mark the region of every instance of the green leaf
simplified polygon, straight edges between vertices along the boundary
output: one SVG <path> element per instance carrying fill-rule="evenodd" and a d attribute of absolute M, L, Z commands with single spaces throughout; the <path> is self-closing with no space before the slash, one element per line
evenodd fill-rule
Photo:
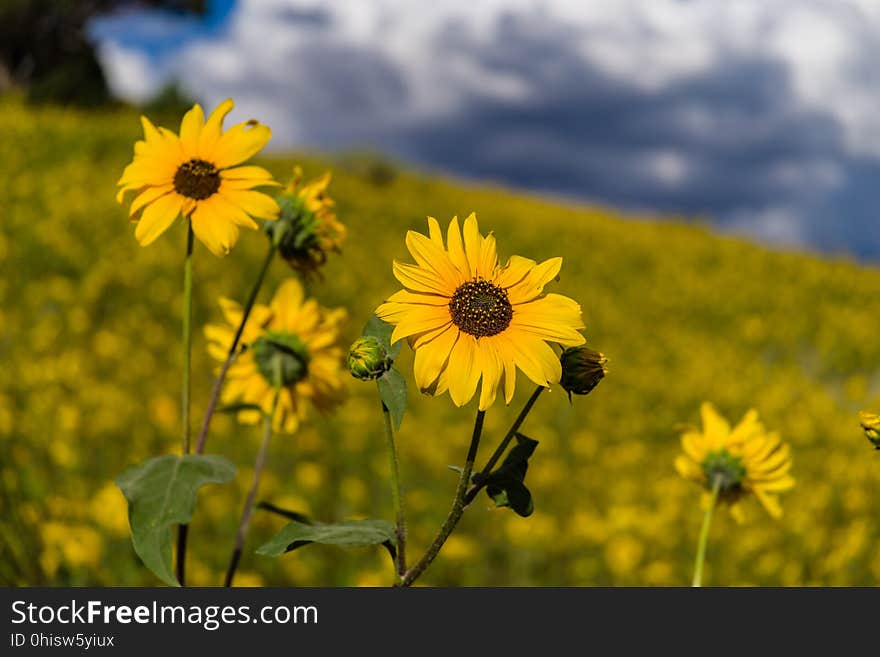
<path fill-rule="evenodd" d="M 218 456 L 194 455 L 181 456 L 166 455 L 152 458 L 123 472 L 116 481 L 129 503 L 129 518 L 134 549 L 145 565 L 165 583 L 172 586 L 180 586 L 171 568 L 172 525 L 185 524 L 191 520 L 195 506 L 197 490 L 202 486 L 211 483 L 227 483 L 234 478 L 235 466 L 226 459 Z"/>
<path fill-rule="evenodd" d="M 534 512 L 534 506 L 531 494 L 524 481 L 528 468 L 528 462 L 539 442 L 518 433 L 514 435 L 518 443 L 510 451 L 500 467 L 486 477 L 485 482 L 487 495 L 492 499 L 498 507 L 509 507 L 519 515 L 526 518 Z"/>
<path fill-rule="evenodd" d="M 365 547 L 377 545 L 384 545 L 394 560 L 396 536 L 394 526 L 385 520 L 368 520 L 345 521 L 333 524 L 309 524 L 293 521 L 288 524 L 269 541 L 256 550 L 257 554 L 276 557 L 312 543 L 345 547 Z"/>
<path fill-rule="evenodd" d="M 400 351 L 402 344 L 402 340 L 398 340 L 393 346 L 390 341 L 393 331 L 393 326 L 387 323 L 374 315 L 366 324 L 361 335 L 375 337 L 386 350 L 389 355 L 392 359 L 396 359 Z"/>
<path fill-rule="evenodd" d="M 407 401 L 407 393 L 406 382 L 403 376 L 396 370 L 392 368 L 387 371 L 377 380 L 380 398 L 385 406 L 389 411 L 394 425 L 395 430 L 399 430 L 406 409 Z"/>

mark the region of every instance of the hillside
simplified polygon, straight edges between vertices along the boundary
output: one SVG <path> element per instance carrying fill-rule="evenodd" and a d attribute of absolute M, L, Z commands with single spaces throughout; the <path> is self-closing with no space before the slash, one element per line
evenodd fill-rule
<path fill-rule="evenodd" d="M 711 399 L 732 420 L 752 407 L 793 446 L 796 488 L 783 498 L 785 517 L 776 522 L 752 504 L 747 524 L 739 528 L 726 513 L 719 514 L 710 545 L 706 581 L 721 584 L 876 584 L 880 578 L 879 461 L 859 433 L 857 410 L 880 405 L 880 344 L 875 329 L 880 310 L 880 271 L 847 262 L 771 250 L 676 221 L 647 221 L 596 208 L 566 206 L 497 188 L 464 184 L 370 163 L 367 159 L 291 155 L 261 160 L 282 181 L 299 162 L 309 177 L 333 168 L 332 194 L 350 234 L 343 255 L 331 257 L 323 279 L 310 289 L 325 304 L 349 309 L 348 337 L 354 338 L 376 304 L 399 287 L 391 274 L 392 258 L 409 259 L 403 242 L 406 229 L 426 230 L 425 215 L 447 220 L 476 210 L 482 229 L 495 231 L 501 257 L 565 258 L 557 291 L 576 298 L 583 307 L 589 343 L 609 356 L 611 373 L 593 394 L 570 405 L 561 390 L 543 397 L 523 430 L 541 442 L 528 474 L 537 512 L 524 520 L 480 497 L 423 581 L 434 584 L 507 585 L 683 584 L 688 581 L 700 520 L 698 488 L 678 477 L 671 464 L 679 450 L 678 424 L 697 421 L 700 402 Z M 179 224 L 149 249 L 138 247 L 113 187 L 141 130 L 134 113 L 93 114 L 27 108 L 14 99 L 0 99 L 0 359 L 0 470 L 3 496 L 0 517 L 0 583 L 148 585 L 156 581 L 139 565 L 128 543 L 124 501 L 111 482 L 125 466 L 178 445 L 182 228 Z M 294 438 L 275 438 L 263 497 L 327 520 L 358 516 L 391 516 L 382 433 L 374 387 L 351 380 L 349 401 L 335 417 L 317 421 Z M 455 409 L 448 397 L 429 399 L 414 393 L 399 438 L 413 550 L 425 545 L 445 515 L 457 480 L 446 464 L 461 464 L 475 408 Z M 227 454 L 239 464 L 238 484 L 203 494 L 192 534 L 193 583 L 215 584 L 223 570 L 259 435 L 220 417 L 207 451 Z M 392 568 L 381 551 L 313 547 L 275 561 L 250 554 L 243 563 L 242 583 L 315 584 L 388 584 Z M 217 296 L 244 298 L 263 256 L 265 237 L 246 232 L 230 257 L 220 261 L 198 244 L 195 256 L 195 326 L 219 319 Z M 512 407 L 496 404 L 486 416 L 487 446 L 496 442 L 532 389 L 521 376 Z M 201 418 L 213 376 L 200 330 L 194 346 L 194 413 Z M 252 547 L 269 537 L 284 521 L 261 514 L 252 529 Z M 276 261 L 263 300 L 290 271 Z M 400 366 L 412 387 L 411 356 L 405 347 Z"/>

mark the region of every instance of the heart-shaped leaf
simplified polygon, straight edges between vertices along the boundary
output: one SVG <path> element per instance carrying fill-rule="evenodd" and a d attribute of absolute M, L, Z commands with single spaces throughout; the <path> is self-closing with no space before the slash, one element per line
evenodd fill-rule
<path fill-rule="evenodd" d="M 399 430 L 406 409 L 407 401 L 407 391 L 406 382 L 404 378 L 397 370 L 392 368 L 385 372 L 377 381 L 380 398 L 385 406 L 389 410 L 394 426 L 395 430 Z"/>
<path fill-rule="evenodd" d="M 362 335 L 375 337 L 386 350 L 388 354 L 392 359 L 396 359 L 400 351 L 402 344 L 402 340 L 398 340 L 393 346 L 390 342 L 394 327 L 377 317 L 373 315 L 363 328 Z"/>
<path fill-rule="evenodd" d="M 195 506 L 197 491 L 203 485 L 213 483 L 227 483 L 234 478 L 235 466 L 226 459 L 218 456 L 198 455 L 176 456 L 172 454 L 151 458 L 123 472 L 116 481 L 128 501 L 132 541 L 135 551 L 147 567 L 168 585 L 179 586 L 171 566 L 172 525 L 185 524 L 191 520 Z"/>

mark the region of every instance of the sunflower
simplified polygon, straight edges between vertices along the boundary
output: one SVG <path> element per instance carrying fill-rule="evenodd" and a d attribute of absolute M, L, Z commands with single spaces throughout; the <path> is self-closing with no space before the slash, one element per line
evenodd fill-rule
<path fill-rule="evenodd" d="M 541 263 L 513 255 L 505 266 L 499 266 L 494 235 L 480 235 L 475 215 L 471 214 L 464 222 L 462 232 L 457 218 L 453 218 L 448 227 L 445 247 L 438 221 L 428 217 L 429 236 L 412 231 L 407 232 L 406 244 L 415 261 L 415 265 L 393 262 L 393 273 L 405 289 L 395 293 L 375 310 L 377 316 L 394 326 L 391 343 L 406 337 L 415 352 L 414 374 L 417 385 L 424 394 L 439 395 L 448 390 L 454 403 L 461 407 L 472 398 L 482 377 L 479 408 L 484 411 L 494 402 L 499 385 L 503 387 L 506 404 L 513 398 L 517 366 L 538 386 L 549 386 L 561 381 L 561 361 L 548 342 L 571 346 L 584 343 L 580 305 L 568 297 L 543 293 L 544 286 L 559 275 L 562 258 L 552 258 Z"/>
<path fill-rule="evenodd" d="M 273 198 L 252 188 L 278 184 L 265 169 L 255 166 L 237 166 L 260 151 L 271 138 L 271 129 L 252 120 L 222 131 L 223 120 L 235 105 L 230 98 L 219 105 L 205 121 L 202 108 L 197 104 L 183 116 L 179 136 L 162 127 L 156 128 L 145 115 L 141 117 L 145 138 L 135 144 L 133 161 L 126 167 L 118 183 L 117 201 L 122 203 L 127 192 L 133 191 L 137 194 L 130 207 L 130 217 L 137 222 L 135 237 L 142 246 L 149 245 L 181 215 L 190 219 L 194 233 L 216 256 L 226 255 L 236 243 L 240 227 L 258 228 L 252 217 L 275 219 L 280 211 Z"/>
<path fill-rule="evenodd" d="M 880 450 L 880 415 L 863 411 L 860 414 L 861 426 L 865 435 L 870 442 L 876 449 Z"/>
<path fill-rule="evenodd" d="M 319 177 L 304 183 L 302 168 L 296 165 L 291 181 L 279 196 L 278 201 L 281 208 L 279 220 L 266 227 L 268 234 L 278 246 L 280 255 L 295 270 L 304 274 L 311 274 L 323 265 L 329 252 L 338 251 L 346 235 L 346 228 L 338 219 L 334 211 L 335 201 L 326 193 L 332 176 L 328 171 Z"/>
<path fill-rule="evenodd" d="M 255 304 L 250 314 L 241 337 L 242 350 L 228 371 L 222 398 L 225 403 L 239 402 L 259 406 L 261 410 L 250 409 L 239 412 L 239 420 L 249 425 L 258 422 L 262 413 L 271 413 L 276 389 L 280 389 L 273 430 L 293 433 L 307 414 L 309 404 L 324 412 L 329 411 L 341 401 L 343 389 L 342 366 L 343 350 L 339 344 L 340 328 L 346 314 L 344 309 L 325 309 L 313 299 L 306 300 L 300 282 L 289 278 L 279 287 L 269 305 Z M 220 306 L 228 324 L 205 326 L 209 354 L 220 362 L 225 361 L 237 327 L 242 319 L 242 307 L 235 302 L 222 297 Z"/>
<path fill-rule="evenodd" d="M 773 518 L 781 517 L 782 509 L 778 499 L 778 493 L 791 489 L 796 482 L 789 474 L 791 463 L 790 446 L 782 443 L 778 434 L 767 432 L 754 409 L 747 412 L 739 424 L 732 429 L 711 403 L 705 402 L 701 408 L 703 431 L 691 427 L 683 433 L 681 441 L 684 454 L 677 457 L 675 467 L 683 477 L 698 482 L 708 491 L 718 485 L 718 499 L 728 504 L 734 518 L 740 523 L 743 518 L 741 498 L 752 493 Z M 707 492 L 704 496 L 707 500 L 712 496 Z"/>

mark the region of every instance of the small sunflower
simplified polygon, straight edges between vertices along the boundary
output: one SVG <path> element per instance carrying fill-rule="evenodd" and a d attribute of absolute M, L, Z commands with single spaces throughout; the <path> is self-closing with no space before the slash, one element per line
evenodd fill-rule
<path fill-rule="evenodd" d="M 684 454 L 677 457 L 675 467 L 681 476 L 699 483 L 709 492 L 717 482 L 719 489 L 718 500 L 729 504 L 732 515 L 740 523 L 743 519 L 741 500 L 745 495 L 753 494 L 772 517 L 781 517 L 782 509 L 778 499 L 778 493 L 791 489 L 796 482 L 789 474 L 791 463 L 790 446 L 782 443 L 778 434 L 766 431 L 755 410 L 750 410 L 734 428 L 718 412 L 712 404 L 705 402 L 701 408 L 703 431 L 691 427 L 683 433 L 681 441 Z M 707 492 L 704 496 L 707 500 L 711 494 Z"/>
<path fill-rule="evenodd" d="M 540 263 L 513 255 L 505 266 L 499 266 L 494 235 L 480 235 L 475 215 L 471 214 L 464 222 L 462 233 L 457 218 L 453 218 L 448 227 L 445 247 L 438 221 L 428 217 L 429 237 L 413 231 L 407 233 L 406 244 L 415 261 L 415 266 L 394 261 L 393 272 L 405 289 L 394 294 L 375 310 L 378 317 L 395 326 L 391 339 L 393 343 L 405 337 L 415 352 L 414 373 L 416 383 L 424 394 L 439 395 L 448 390 L 454 403 L 461 407 L 473 397 L 482 377 L 479 408 L 484 411 L 494 402 L 499 385 L 503 387 L 506 404 L 513 398 L 517 366 L 537 385 L 546 386 L 559 382 L 562 374 L 560 360 L 548 342 L 571 346 L 585 343 L 580 305 L 566 296 L 542 293 L 544 286 L 558 275 L 563 260 L 557 257 Z"/>
<path fill-rule="evenodd" d="M 329 251 L 338 251 L 346 235 L 346 228 L 338 219 L 334 211 L 335 202 L 327 192 L 331 177 L 330 171 L 319 177 L 303 184 L 303 171 L 298 165 L 294 170 L 293 177 L 278 198 L 281 209 L 278 221 L 266 226 L 266 230 L 277 245 L 281 256 L 296 271 L 307 274 L 315 272 L 326 260 Z"/>
<path fill-rule="evenodd" d="M 869 441 L 876 449 L 880 450 L 880 415 L 863 411 L 860 411 L 860 424 L 866 437 Z"/>
<path fill-rule="evenodd" d="M 260 151 L 271 138 L 271 129 L 252 120 L 222 131 L 223 120 L 235 105 L 230 98 L 219 105 L 205 121 L 203 109 L 197 104 L 183 116 L 179 136 L 164 128 L 154 126 L 146 116 L 141 117 L 145 138 L 135 144 L 133 161 L 126 167 L 118 183 L 117 201 L 122 203 L 127 192 L 133 191 L 137 194 L 130 207 L 130 217 L 137 222 L 135 237 L 142 246 L 147 246 L 168 229 L 177 217 L 182 215 L 190 219 L 194 233 L 216 256 L 226 255 L 237 242 L 240 226 L 256 229 L 257 225 L 251 217 L 275 219 L 280 209 L 273 198 L 252 188 L 278 184 L 265 169 L 255 166 L 237 166 Z"/>
<path fill-rule="evenodd" d="M 259 406 L 263 413 L 271 413 L 276 388 L 280 391 L 274 422 L 274 430 L 292 433 L 306 417 L 308 403 L 325 413 L 340 403 L 344 387 L 342 363 L 344 351 L 339 343 L 340 327 L 346 316 L 345 309 L 324 309 L 313 299 L 306 300 L 300 282 L 289 278 L 278 289 L 269 305 L 255 304 L 244 327 L 241 340 L 243 350 L 229 369 L 222 397 L 224 403 L 240 402 Z M 235 302 L 222 297 L 220 306 L 228 324 L 205 326 L 209 354 L 220 362 L 224 361 L 242 316 L 242 307 Z M 251 424 L 259 421 L 261 413 L 255 410 L 244 410 L 238 416 L 241 422 Z"/>

